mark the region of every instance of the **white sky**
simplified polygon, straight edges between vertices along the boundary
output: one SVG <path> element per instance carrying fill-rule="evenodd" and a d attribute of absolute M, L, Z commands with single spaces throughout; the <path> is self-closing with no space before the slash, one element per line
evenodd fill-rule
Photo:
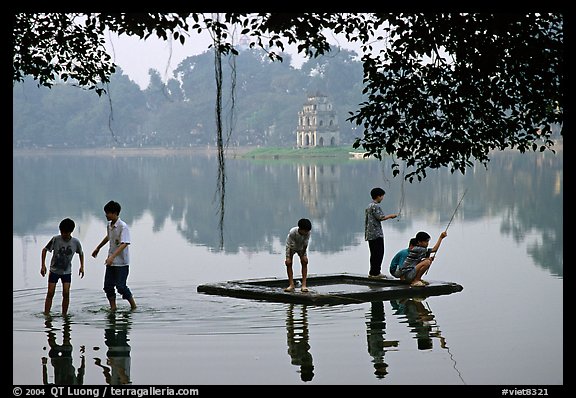
<path fill-rule="evenodd" d="M 185 58 L 205 52 L 211 42 L 209 34 L 198 35 L 188 38 L 183 46 L 180 42 L 161 40 L 153 36 L 146 40 L 142 40 L 136 37 L 131 37 L 124 35 L 120 37 L 111 33 L 107 38 L 107 48 L 114 62 L 122 68 L 123 72 L 127 75 L 143 89 L 147 88 L 149 81 L 149 68 L 157 70 L 164 81 L 172 77 L 172 72 Z"/>

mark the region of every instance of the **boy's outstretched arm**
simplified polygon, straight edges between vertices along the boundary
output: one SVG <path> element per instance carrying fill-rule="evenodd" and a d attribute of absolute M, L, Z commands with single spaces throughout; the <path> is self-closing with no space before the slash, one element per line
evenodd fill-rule
<path fill-rule="evenodd" d="M 440 235 L 434 247 L 432 248 L 431 252 L 436 252 L 439 248 L 442 241 L 447 235 L 447 232 L 445 231 L 443 231 Z"/>
<path fill-rule="evenodd" d="M 99 252 L 99 251 L 109 240 L 108 236 L 105 236 L 98 246 L 96 247 L 92 253 L 92 257 L 96 258 Z"/>
<path fill-rule="evenodd" d="M 381 220 L 384 221 L 388 219 L 393 219 L 397 217 L 397 214 L 391 214 L 383 216 Z"/>

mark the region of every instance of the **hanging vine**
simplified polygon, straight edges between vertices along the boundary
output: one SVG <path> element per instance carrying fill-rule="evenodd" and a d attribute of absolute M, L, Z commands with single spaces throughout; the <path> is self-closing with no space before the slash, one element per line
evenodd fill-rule
<path fill-rule="evenodd" d="M 225 151 L 228 145 L 231 135 L 233 126 L 235 101 L 236 71 L 235 64 L 235 54 L 229 51 L 229 47 L 222 45 L 222 31 L 218 13 L 215 19 L 217 23 L 213 25 L 213 30 L 210 30 L 214 46 L 214 56 L 216 91 L 216 136 L 218 165 L 217 186 L 215 194 L 219 199 L 218 213 L 219 217 L 220 249 L 224 248 L 224 227 L 225 205 L 226 169 L 225 160 Z M 224 140 L 224 126 L 222 114 L 223 91 L 222 54 L 229 54 L 231 61 L 230 108 L 229 109 L 229 119 L 227 125 L 226 140 Z"/>

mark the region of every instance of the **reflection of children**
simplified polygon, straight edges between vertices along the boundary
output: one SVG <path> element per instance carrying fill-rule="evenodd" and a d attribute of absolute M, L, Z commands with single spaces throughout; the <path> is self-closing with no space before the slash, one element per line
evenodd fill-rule
<path fill-rule="evenodd" d="M 406 298 L 408 299 L 395 300 L 391 300 L 391 305 L 394 310 L 396 310 L 395 315 L 405 315 L 407 324 L 411 329 L 411 332 L 414 333 L 417 341 L 418 350 L 425 350 L 433 348 L 432 337 L 440 337 L 439 334 L 432 331 L 432 327 L 435 322 L 434 316 L 430 310 L 425 308 L 421 298 Z M 441 346 L 444 340 L 441 337 Z"/>
<path fill-rule="evenodd" d="M 368 352 L 372 358 L 375 370 L 374 373 L 378 379 L 384 378 L 388 372 L 388 364 L 384 360 L 385 353 L 392 347 L 397 347 L 400 341 L 396 340 L 386 340 L 384 336 L 386 327 L 384 309 L 384 304 L 381 300 L 377 302 L 371 302 L 371 309 L 369 315 L 369 319 L 366 323 Z"/>
<path fill-rule="evenodd" d="M 301 306 L 301 319 L 294 319 L 294 304 L 290 304 L 288 309 L 286 323 L 287 332 L 288 354 L 290 355 L 292 365 L 300 365 L 301 381 L 312 381 L 314 375 L 313 371 L 314 369 L 312 356 L 310 352 L 309 337 L 307 315 L 307 309 L 305 305 Z"/>
<path fill-rule="evenodd" d="M 81 364 L 78 370 L 77 375 L 73 364 L 73 360 L 72 356 L 73 348 L 71 344 L 70 331 L 70 322 L 66 319 L 63 326 L 63 341 L 61 346 L 56 343 L 56 335 L 51 320 L 47 318 L 46 323 L 48 338 L 48 343 L 50 348 L 48 353 L 51 363 L 54 368 L 54 384 L 59 385 L 82 385 L 85 372 L 85 359 L 84 355 L 85 349 L 84 345 L 80 347 L 81 357 Z M 48 381 L 48 371 L 47 366 L 48 358 L 42 357 L 42 363 L 43 385 L 51 384 Z"/>
<path fill-rule="evenodd" d="M 408 255 L 410 250 L 417 244 L 416 238 L 411 238 L 409 242 L 408 248 L 403 249 L 397 252 L 395 256 L 392 258 L 389 270 L 390 274 L 397 278 L 401 278 L 401 267 Z"/>
<path fill-rule="evenodd" d="M 301 292 L 308 292 L 308 289 L 306 285 L 308 260 L 307 251 L 312 226 L 310 219 L 303 218 L 298 221 L 297 226 L 290 229 L 286 239 L 286 253 L 285 262 L 289 285 L 289 286 L 283 290 L 287 292 L 292 292 L 295 288 L 293 276 L 293 269 L 292 267 L 294 254 L 298 254 L 302 269 L 302 281 Z"/>
<path fill-rule="evenodd" d="M 384 198 L 385 192 L 382 188 L 373 188 L 370 193 L 372 201 L 365 210 L 365 239 L 368 243 L 370 252 L 370 261 L 369 278 L 387 278 L 381 271 L 381 267 L 384 256 L 384 236 L 381 221 L 396 218 L 398 214 L 393 214 L 385 215 L 382 210 L 380 204 Z"/>
<path fill-rule="evenodd" d="M 109 248 L 108 255 L 105 261 L 106 268 L 104 280 L 104 290 L 109 301 L 111 310 L 116 311 L 116 295 L 115 288 L 121 296 L 129 302 L 132 309 L 136 309 L 136 304 L 131 291 L 126 284 L 129 272 L 130 257 L 129 254 L 129 246 L 131 242 L 130 233 L 128 226 L 119 216 L 121 209 L 121 205 L 117 202 L 113 201 L 109 201 L 104 207 L 105 216 L 108 221 L 107 230 L 107 234 L 93 252 L 92 256 L 96 258 L 100 249 L 109 241 Z"/>
<path fill-rule="evenodd" d="M 62 315 L 67 315 L 70 299 L 70 292 L 72 268 L 72 259 L 75 253 L 78 253 L 80 261 L 79 275 L 83 278 L 84 274 L 84 255 L 80 241 L 71 235 L 75 228 L 75 224 L 72 219 L 66 218 L 61 221 L 59 225 L 60 235 L 53 236 L 42 250 L 41 257 L 41 268 L 40 272 L 43 277 L 46 275 L 47 269 L 45 262 L 47 252 L 53 252 L 48 277 L 48 286 L 44 308 L 44 313 L 49 315 L 51 308 L 53 299 L 58 281 L 61 280 L 63 289 L 62 294 Z"/>
<path fill-rule="evenodd" d="M 433 259 L 430 255 L 438 250 L 443 239 L 447 236 L 447 232 L 443 231 L 440 235 L 435 245 L 432 249 L 428 249 L 430 239 L 430 235 L 428 233 L 421 231 L 416 234 L 415 238 L 417 242 L 415 246 L 410 251 L 401 268 L 401 279 L 412 284 L 410 286 L 425 286 L 429 284 L 428 282 L 421 279 L 421 278 L 431 265 Z"/>
<path fill-rule="evenodd" d="M 131 348 L 128 343 L 129 339 L 128 337 L 129 321 L 125 323 L 117 322 L 116 316 L 113 312 L 109 318 L 110 323 L 105 330 L 105 343 L 108 348 L 106 355 L 107 357 L 107 366 L 103 365 L 100 358 L 95 358 L 95 364 L 102 368 L 107 384 L 112 385 L 121 385 L 132 384 L 130 377 L 131 358 L 130 355 Z"/>

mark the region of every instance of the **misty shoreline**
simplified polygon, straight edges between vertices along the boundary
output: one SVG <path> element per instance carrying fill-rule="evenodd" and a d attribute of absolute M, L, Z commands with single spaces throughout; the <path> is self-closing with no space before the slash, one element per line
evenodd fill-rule
<path fill-rule="evenodd" d="M 178 155 L 199 155 L 216 156 L 218 152 L 217 147 L 209 146 L 211 147 L 196 147 L 174 148 L 157 147 L 143 148 L 49 148 L 13 149 L 13 156 L 52 156 L 56 155 L 77 156 L 155 156 Z M 246 147 L 230 147 L 225 149 L 226 156 L 241 156 L 255 149 L 257 147 L 244 146 Z"/>

